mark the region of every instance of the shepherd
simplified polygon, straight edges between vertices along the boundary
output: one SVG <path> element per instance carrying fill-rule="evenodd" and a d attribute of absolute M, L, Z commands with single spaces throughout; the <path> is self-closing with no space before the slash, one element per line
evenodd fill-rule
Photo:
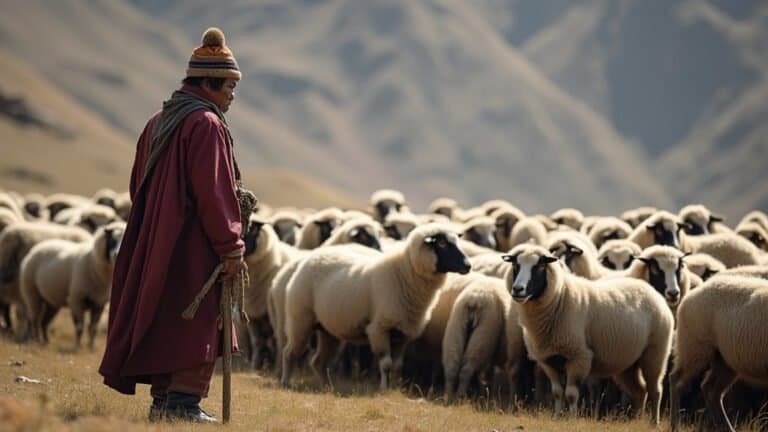
<path fill-rule="evenodd" d="M 241 236 L 253 206 L 243 209 L 243 193 L 239 170 L 233 154 L 233 141 L 224 115 L 230 107 L 241 72 L 221 30 L 211 27 L 203 33 L 202 44 L 192 52 L 182 85 L 148 121 L 138 141 L 130 182 L 130 193 L 133 204 L 115 267 L 111 295 L 106 349 L 99 370 L 106 385 L 124 394 L 135 394 L 136 384 L 149 384 L 152 401 L 149 413 L 150 422 L 162 419 L 214 423 L 219 421 L 201 409 L 199 401 L 207 396 L 217 357 L 232 353 L 233 343 L 223 342 L 221 312 L 222 285 L 230 285 L 242 273 L 244 245 Z M 200 292 L 213 273 L 221 274 L 208 295 Z M 195 301 L 195 311 L 184 318 L 183 313 Z"/>

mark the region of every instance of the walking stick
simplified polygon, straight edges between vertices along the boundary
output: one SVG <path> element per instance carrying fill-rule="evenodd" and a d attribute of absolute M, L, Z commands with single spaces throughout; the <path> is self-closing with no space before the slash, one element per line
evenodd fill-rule
<path fill-rule="evenodd" d="M 233 278 L 223 283 L 223 290 L 221 302 L 223 329 L 223 395 L 222 408 L 223 424 L 229 423 L 231 412 L 231 381 L 232 359 L 232 348 L 233 344 L 232 329 L 233 325 L 232 316 L 232 293 L 234 285 Z"/>

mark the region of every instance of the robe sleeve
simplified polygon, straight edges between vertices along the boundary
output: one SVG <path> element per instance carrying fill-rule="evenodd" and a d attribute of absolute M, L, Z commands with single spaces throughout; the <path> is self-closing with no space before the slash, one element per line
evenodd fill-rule
<path fill-rule="evenodd" d="M 213 114 L 207 113 L 199 118 L 192 127 L 188 142 L 187 167 L 196 208 L 206 234 L 215 252 L 221 257 L 237 255 L 241 255 L 244 249 L 244 243 L 240 238 L 242 227 L 239 206 L 236 194 L 231 152 L 225 138 L 225 131 L 217 118 L 212 118 Z"/>

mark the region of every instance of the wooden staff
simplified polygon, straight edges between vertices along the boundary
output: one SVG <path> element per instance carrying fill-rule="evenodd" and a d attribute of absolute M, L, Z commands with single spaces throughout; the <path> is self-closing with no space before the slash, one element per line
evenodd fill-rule
<path fill-rule="evenodd" d="M 223 289 L 221 303 L 221 310 L 223 329 L 223 405 L 222 409 L 223 423 L 225 424 L 229 422 L 231 413 L 231 383 L 232 361 L 232 350 L 233 340 L 232 329 L 233 325 L 232 316 L 232 292 L 234 284 L 234 279 L 229 279 L 223 283 Z"/>

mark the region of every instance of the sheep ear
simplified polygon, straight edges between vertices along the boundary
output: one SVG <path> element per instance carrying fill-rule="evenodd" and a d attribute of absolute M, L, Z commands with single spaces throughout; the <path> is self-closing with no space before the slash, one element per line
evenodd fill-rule
<path fill-rule="evenodd" d="M 646 224 L 646 229 L 651 230 L 655 229 L 657 225 L 658 224 L 648 224 L 647 226 Z"/>
<path fill-rule="evenodd" d="M 433 236 L 429 236 L 424 238 L 424 243 L 426 244 L 430 244 L 430 245 L 435 243 L 436 242 L 436 238 Z"/>
<path fill-rule="evenodd" d="M 557 258 L 550 256 L 543 255 L 540 259 L 543 264 L 550 264 L 558 261 L 558 258 Z"/>
<path fill-rule="evenodd" d="M 709 221 L 712 222 L 723 222 L 725 221 L 725 217 L 721 215 L 717 214 L 712 214 Z"/>

